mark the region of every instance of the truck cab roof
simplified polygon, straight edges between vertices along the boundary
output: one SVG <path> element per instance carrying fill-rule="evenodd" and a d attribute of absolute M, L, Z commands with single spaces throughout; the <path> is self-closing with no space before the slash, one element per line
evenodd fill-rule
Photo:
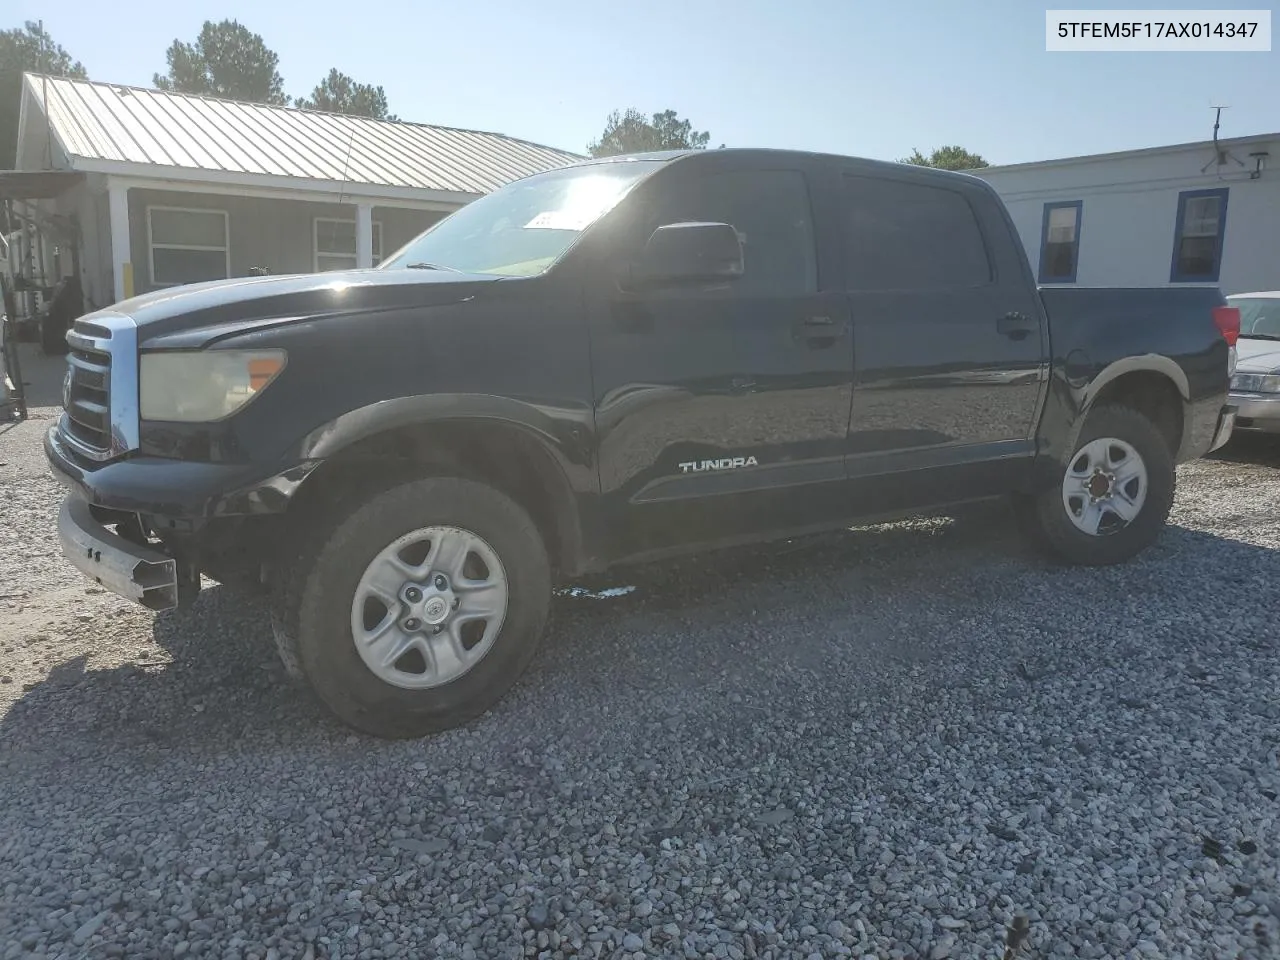
<path fill-rule="evenodd" d="M 714 149 L 684 149 L 664 151 L 650 151 L 588 159 L 559 169 L 634 161 L 663 161 L 667 162 L 688 161 L 715 162 L 717 158 L 745 166 L 781 161 L 789 163 L 820 164 L 824 162 L 858 170 L 869 175 L 910 172 L 924 178 L 936 178 L 943 181 L 953 181 L 958 178 L 986 183 L 969 173 L 914 165 L 896 161 L 887 161 L 825 152 L 763 147 L 723 147 Z"/>

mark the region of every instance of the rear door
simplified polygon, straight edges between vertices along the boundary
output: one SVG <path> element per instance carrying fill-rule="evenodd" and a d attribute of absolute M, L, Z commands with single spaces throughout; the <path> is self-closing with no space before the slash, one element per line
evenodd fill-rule
<path fill-rule="evenodd" d="M 835 219 L 813 202 L 820 170 L 785 162 L 768 169 L 708 159 L 675 163 L 639 189 L 617 243 L 619 259 L 635 258 L 658 225 L 685 222 L 724 222 L 735 226 L 744 244 L 745 274 L 736 281 L 692 284 L 634 292 L 623 291 L 606 276 L 595 279 L 591 342 L 602 490 L 614 529 L 625 530 L 622 553 L 648 552 L 687 543 L 720 540 L 812 523 L 837 502 L 843 483 L 853 365 L 847 302 L 839 280 Z"/>
<path fill-rule="evenodd" d="M 985 193 L 963 182 L 907 172 L 888 176 L 845 170 L 842 185 L 845 275 L 854 330 L 855 386 L 849 437 L 849 473 L 865 494 L 884 493 L 885 507 L 968 498 L 1014 484 L 1034 451 L 1034 423 L 1047 366 L 1048 343 L 1041 306 L 1002 212 Z"/>

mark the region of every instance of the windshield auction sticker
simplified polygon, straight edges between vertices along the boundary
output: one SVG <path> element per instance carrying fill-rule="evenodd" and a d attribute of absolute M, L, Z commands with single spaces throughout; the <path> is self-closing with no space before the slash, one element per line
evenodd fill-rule
<path fill-rule="evenodd" d="M 1271 10 L 1192 10 L 1046 10 L 1046 50 L 1051 52 L 1271 52 Z"/>

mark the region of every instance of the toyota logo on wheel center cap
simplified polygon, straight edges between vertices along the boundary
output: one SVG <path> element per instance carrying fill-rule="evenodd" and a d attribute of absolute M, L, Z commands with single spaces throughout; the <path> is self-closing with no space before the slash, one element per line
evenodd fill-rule
<path fill-rule="evenodd" d="M 449 604 L 444 598 L 437 596 L 428 600 L 424 606 L 423 611 L 424 618 L 428 623 L 436 624 L 444 620 L 448 613 L 449 609 Z"/>

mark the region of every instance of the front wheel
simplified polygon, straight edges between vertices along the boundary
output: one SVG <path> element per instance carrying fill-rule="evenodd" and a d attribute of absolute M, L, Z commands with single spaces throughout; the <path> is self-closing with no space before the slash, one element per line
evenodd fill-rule
<path fill-rule="evenodd" d="M 1021 528 L 1035 546 L 1054 559 L 1080 565 L 1098 566 L 1124 563 L 1151 545 L 1164 527 L 1173 502 L 1176 474 L 1172 451 L 1154 423 L 1132 408 L 1108 405 L 1090 413 L 1078 437 L 1072 457 L 1061 466 L 1057 484 L 1037 495 L 1018 498 L 1015 505 Z"/>
<path fill-rule="evenodd" d="M 519 678 L 537 650 L 550 607 L 550 568 L 542 538 L 526 512 L 504 495 L 482 484 L 453 477 L 415 480 L 376 495 L 340 522 L 298 576 L 291 609 L 282 610 L 277 632 L 286 664 L 301 674 L 335 715 L 355 728 L 385 738 L 414 738 L 460 725 L 489 710 Z"/>

